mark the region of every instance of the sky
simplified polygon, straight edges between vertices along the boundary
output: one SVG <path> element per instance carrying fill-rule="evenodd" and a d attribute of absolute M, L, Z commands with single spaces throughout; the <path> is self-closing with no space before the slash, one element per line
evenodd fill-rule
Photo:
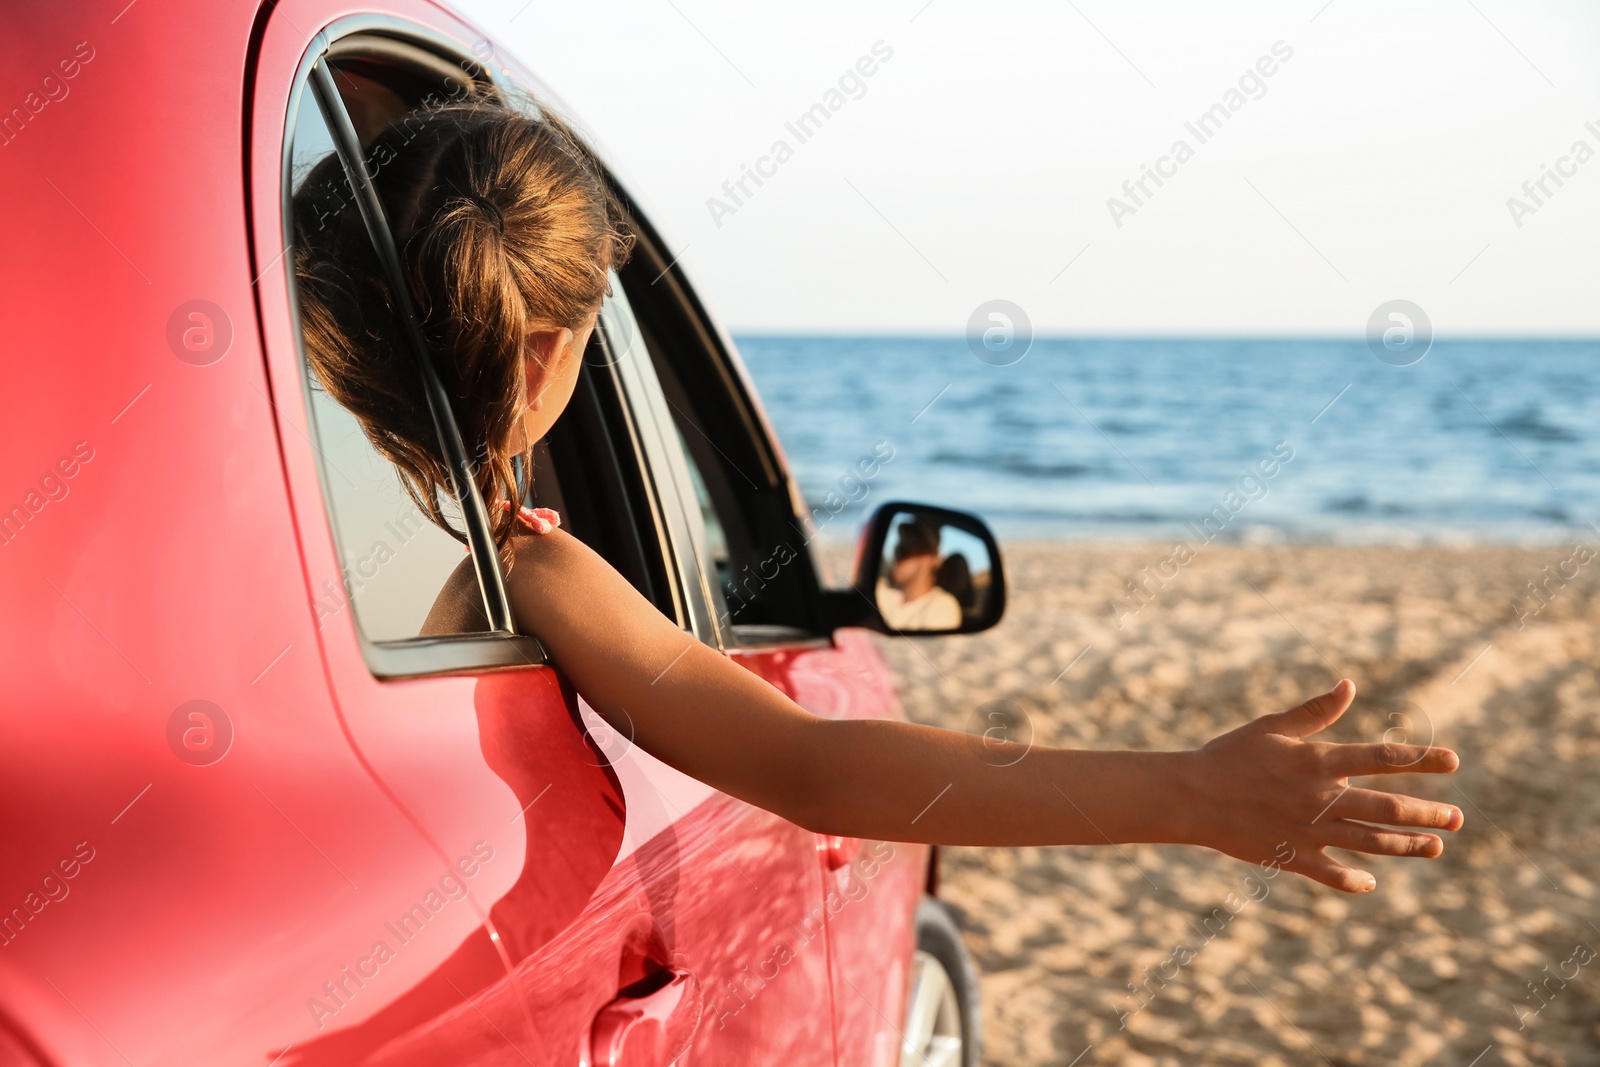
<path fill-rule="evenodd" d="M 693 0 L 624 0 L 593 4 L 531 0 L 460 0 L 455 6 L 530 67 L 611 162 L 673 248 L 711 309 L 732 332 L 962 334 L 977 307 L 997 298 L 1020 306 L 1038 335 L 1362 335 L 1375 308 L 1401 298 L 1423 308 L 1437 336 L 1600 335 L 1600 5 L 1588 0 L 1277 0 L 1259 3 L 814 0 L 787 6 Z M 824 118 L 800 129 L 798 119 L 819 103 Z"/>

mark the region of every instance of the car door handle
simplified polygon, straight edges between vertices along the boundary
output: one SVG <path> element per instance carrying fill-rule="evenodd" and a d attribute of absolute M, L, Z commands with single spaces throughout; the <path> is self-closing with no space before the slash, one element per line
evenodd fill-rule
<path fill-rule="evenodd" d="M 668 979 L 645 994 L 620 996 L 601 1009 L 594 1019 L 585 1057 L 579 1067 L 668 1067 L 686 1052 L 700 1020 L 702 1006 L 699 985 L 688 971 L 671 970 L 662 972 Z"/>
<path fill-rule="evenodd" d="M 858 855 L 862 843 L 860 839 L 833 835 L 818 835 L 817 850 L 826 869 L 830 871 L 838 870 L 848 865 Z"/>

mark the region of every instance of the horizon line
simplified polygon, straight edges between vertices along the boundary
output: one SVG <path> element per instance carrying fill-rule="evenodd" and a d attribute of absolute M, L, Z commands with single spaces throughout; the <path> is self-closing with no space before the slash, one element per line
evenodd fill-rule
<path fill-rule="evenodd" d="M 1334 333 L 1259 333 L 1177 332 L 1123 333 L 1115 332 L 1055 333 L 1035 333 L 1033 341 L 1131 340 L 1136 341 L 1176 340 L 1253 341 L 1327 341 L 1365 343 L 1365 335 Z M 833 330 L 747 329 L 728 327 L 727 331 L 731 337 L 786 339 L 888 340 L 919 340 L 966 341 L 965 333 L 879 330 Z M 1460 341 L 1511 342 L 1549 341 L 1570 342 L 1600 342 L 1600 333 L 1470 333 L 1435 334 L 1432 343 Z"/>

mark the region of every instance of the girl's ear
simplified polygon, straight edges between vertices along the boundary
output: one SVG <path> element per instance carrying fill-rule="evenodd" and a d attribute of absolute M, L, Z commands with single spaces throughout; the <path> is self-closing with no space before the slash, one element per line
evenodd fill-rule
<path fill-rule="evenodd" d="M 525 400 L 529 408 L 537 410 L 542 406 L 544 393 L 555 380 L 555 370 L 559 367 L 574 339 L 573 331 L 565 328 L 535 330 L 528 334 L 524 343 L 523 350 L 526 390 Z"/>

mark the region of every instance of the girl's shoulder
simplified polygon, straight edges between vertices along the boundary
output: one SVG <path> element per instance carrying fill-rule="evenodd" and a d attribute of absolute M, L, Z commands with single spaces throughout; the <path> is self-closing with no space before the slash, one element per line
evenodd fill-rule
<path fill-rule="evenodd" d="M 424 636 L 481 631 L 486 625 L 476 573 L 470 557 L 464 556 L 441 588 L 420 632 Z M 564 538 L 549 537 L 562 526 L 559 514 L 550 508 L 532 508 L 524 506 L 518 509 L 516 526 L 512 538 L 513 559 L 523 563 L 522 567 L 513 566 L 507 577 L 508 585 L 527 581 L 531 569 L 561 567 L 562 561 L 570 557 L 569 553 L 541 551 L 541 545 L 553 545 Z"/>

